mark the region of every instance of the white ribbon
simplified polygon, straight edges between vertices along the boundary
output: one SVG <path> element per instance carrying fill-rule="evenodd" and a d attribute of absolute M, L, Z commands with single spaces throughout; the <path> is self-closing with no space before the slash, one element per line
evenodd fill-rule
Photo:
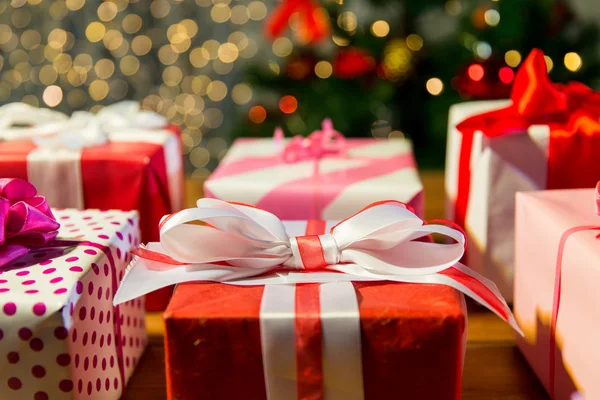
<path fill-rule="evenodd" d="M 359 308 L 354 287 L 350 282 L 323 283 L 319 287 L 320 316 L 322 328 L 323 397 L 328 400 L 362 400 L 364 396 Z M 295 317 L 295 285 L 267 285 L 263 293 L 260 311 L 260 327 L 261 345 L 266 393 L 269 400 L 285 399 L 292 400 L 297 399 L 297 371 Z"/>

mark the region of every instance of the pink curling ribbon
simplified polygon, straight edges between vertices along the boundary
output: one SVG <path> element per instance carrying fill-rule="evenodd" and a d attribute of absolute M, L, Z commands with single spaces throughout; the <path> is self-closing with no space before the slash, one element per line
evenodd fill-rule
<path fill-rule="evenodd" d="M 555 398 L 555 388 L 556 354 L 558 350 L 556 347 L 556 336 L 558 315 L 560 306 L 561 296 L 562 274 L 562 264 L 564 251 L 567 240 L 572 234 L 583 231 L 600 231 L 600 226 L 578 226 L 566 230 L 562 235 L 559 242 L 555 272 L 555 277 L 553 303 L 551 319 L 549 345 L 549 358 L 550 362 L 549 375 L 549 390 L 551 398 Z M 595 193 L 596 213 L 600 216 L 600 181 L 596 186 Z"/>
<path fill-rule="evenodd" d="M 281 157 L 284 162 L 290 163 L 308 160 L 313 160 L 313 196 L 312 219 L 319 219 L 321 209 L 319 196 L 320 192 L 319 163 L 320 159 L 326 156 L 344 156 L 346 148 L 346 140 L 343 134 L 333 128 L 333 124 L 331 119 L 324 119 L 322 123 L 322 129 L 312 132 L 307 138 L 300 135 L 292 137 L 287 145 L 283 146 L 284 134 L 282 128 L 276 128 L 274 135 L 274 143 L 281 148 Z"/>
<path fill-rule="evenodd" d="M 0 268 L 29 253 L 32 248 L 45 246 L 57 236 L 60 224 L 56 221 L 44 196 L 37 195 L 37 190 L 33 185 L 24 180 L 12 178 L 0 178 Z"/>

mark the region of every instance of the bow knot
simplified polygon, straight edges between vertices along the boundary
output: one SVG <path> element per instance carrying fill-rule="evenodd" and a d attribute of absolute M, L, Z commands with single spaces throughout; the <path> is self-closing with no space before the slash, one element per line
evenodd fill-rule
<path fill-rule="evenodd" d="M 329 265 L 334 265 L 338 264 L 340 257 L 340 252 L 334 237 L 332 234 L 324 234 L 322 235 L 314 235 L 298 236 L 290 239 L 290 246 L 292 253 L 292 257 L 288 260 L 287 265 L 302 270 L 314 270 L 325 269 Z"/>
<path fill-rule="evenodd" d="M 343 134 L 334 129 L 331 119 L 325 119 L 322 123 L 322 129 L 313 132 L 307 138 L 300 135 L 294 136 L 283 149 L 281 154 L 284 162 L 295 162 L 310 159 L 319 159 L 328 155 L 338 155 L 344 153 L 346 145 L 346 140 Z M 274 141 L 279 144 L 283 141 L 283 132 L 280 128 L 276 128 L 274 135 Z"/>

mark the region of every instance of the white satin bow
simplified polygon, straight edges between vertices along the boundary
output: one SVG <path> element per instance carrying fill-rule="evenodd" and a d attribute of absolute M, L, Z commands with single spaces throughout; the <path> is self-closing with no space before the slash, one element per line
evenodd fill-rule
<path fill-rule="evenodd" d="M 79 150 L 83 148 L 105 144 L 109 139 L 109 135 L 113 132 L 139 132 L 143 130 L 164 128 L 169 124 L 166 118 L 153 112 L 140 110 L 139 103 L 134 101 L 124 101 L 104 107 L 96 115 L 85 111 L 74 112 L 70 118 L 61 112 L 44 108 L 36 108 L 23 103 L 14 103 L 0 107 L 0 140 L 17 140 L 28 139 L 33 141 L 37 146 L 45 148 Z M 13 128 L 13 125 L 29 125 L 26 127 Z"/>
<path fill-rule="evenodd" d="M 510 310 L 494 283 L 459 263 L 465 248 L 465 236 L 460 230 L 446 225 L 425 223 L 403 204 L 396 201 L 387 201 L 375 203 L 336 225 L 328 233 L 316 236 L 289 236 L 283 223 L 273 214 L 251 206 L 229 203 L 214 199 L 200 199 L 196 208 L 187 209 L 163 218 L 160 227 L 160 243 L 152 243 L 135 251 L 136 255 L 115 296 L 114 303 L 119 304 L 166 286 L 189 281 L 211 281 L 239 285 L 260 285 L 354 281 L 389 281 L 446 285 L 454 288 L 471 297 L 495 313 L 511 325 L 517 332 L 521 332 Z M 433 233 L 452 239 L 455 243 L 435 243 L 416 240 Z M 198 221 L 206 225 L 190 224 Z"/>
<path fill-rule="evenodd" d="M 384 279 L 388 276 L 422 275 L 436 273 L 454 265 L 460 260 L 464 252 L 465 237 L 462 232 L 444 225 L 424 225 L 423 221 L 399 202 L 389 201 L 371 206 L 335 226 L 330 233 L 319 236 L 324 258 L 328 263 L 319 269 Z M 166 255 L 181 263 L 196 264 L 223 262 L 238 268 L 254 269 L 256 275 L 282 266 L 295 269 L 305 269 L 306 265 L 299 253 L 298 242 L 303 237 L 291 238 L 287 235 L 284 225 L 276 216 L 263 210 L 243 205 L 232 204 L 214 199 L 202 199 L 197 202 L 197 208 L 186 209 L 164 220 L 160 231 L 161 243 Z M 454 240 L 452 244 L 421 242 L 413 240 L 433 233 L 442 234 Z M 201 221 L 211 226 L 189 225 L 193 221 Z"/>

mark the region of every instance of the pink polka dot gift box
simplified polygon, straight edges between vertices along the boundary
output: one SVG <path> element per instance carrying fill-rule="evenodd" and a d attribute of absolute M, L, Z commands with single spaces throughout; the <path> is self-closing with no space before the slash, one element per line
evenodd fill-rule
<path fill-rule="evenodd" d="M 131 259 L 129 251 L 140 243 L 137 212 L 58 209 L 50 210 L 44 198 L 36 195 L 34 187 L 23 181 L 12 179 L 0 179 L 0 399 L 118 399 L 142 354 L 146 343 L 144 320 L 144 301 L 140 298 L 116 307 L 112 305 L 115 291 Z"/>

